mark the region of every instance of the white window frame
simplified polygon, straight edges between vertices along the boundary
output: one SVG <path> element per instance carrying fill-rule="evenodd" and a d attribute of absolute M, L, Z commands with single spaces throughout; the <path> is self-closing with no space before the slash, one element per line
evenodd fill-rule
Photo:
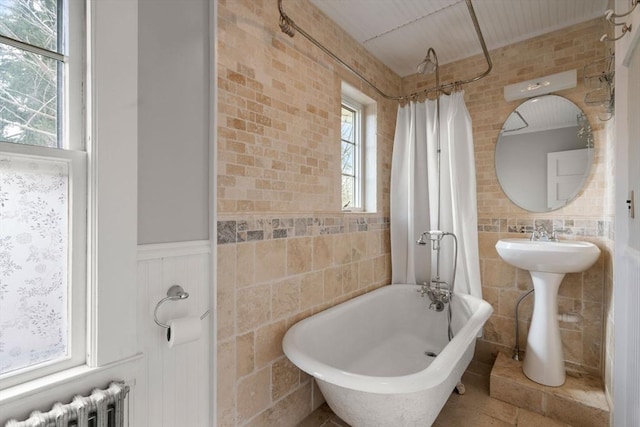
<path fill-rule="evenodd" d="M 342 99 L 341 106 L 353 112 L 354 116 L 353 130 L 354 134 L 354 168 L 353 172 L 354 184 L 354 205 L 341 208 L 344 212 L 352 211 L 363 211 L 363 178 L 364 173 L 363 150 L 363 106 L 359 103 L 343 95 Z M 343 142 L 352 143 L 349 141 L 345 141 L 341 139 L 341 147 Z M 341 177 L 346 175 L 341 170 Z"/>
<path fill-rule="evenodd" d="M 82 91 L 85 95 L 84 125 L 88 160 L 88 212 L 87 235 L 88 259 L 86 359 L 84 364 L 0 390 L 0 419 L 13 413 L 27 413 L 28 408 L 42 407 L 59 399 L 61 394 L 70 396 L 80 389 L 87 389 L 116 377 L 132 380 L 140 373 L 141 349 L 137 335 L 137 166 L 138 50 L 136 41 L 138 36 L 138 0 L 70 0 L 80 2 L 87 8 L 85 17 L 87 55 L 81 67 L 86 77 Z"/>
<path fill-rule="evenodd" d="M 86 242 L 87 230 L 87 217 L 86 213 L 87 199 L 87 157 L 85 152 L 73 150 L 66 150 L 11 143 L 0 143 L 0 153 L 8 153 L 13 155 L 35 159 L 51 159 L 66 161 L 69 170 L 68 185 L 69 196 L 68 201 L 69 209 L 68 269 L 67 307 L 68 321 L 67 342 L 68 356 L 26 367 L 0 375 L 0 390 L 43 376 L 84 364 L 86 357 L 86 291 L 87 287 L 86 272 L 87 246 Z"/>
<path fill-rule="evenodd" d="M 341 104 L 356 112 L 356 120 L 354 126 L 356 145 L 356 168 L 355 173 L 356 177 L 355 188 L 356 195 L 355 200 L 356 206 L 342 208 L 342 212 L 373 213 L 377 212 L 377 180 L 377 105 L 376 101 L 343 81 L 341 87 Z M 341 138 L 340 147 L 342 142 Z"/>
<path fill-rule="evenodd" d="M 88 44 L 87 119 L 89 163 L 89 281 L 88 346 L 87 367 L 95 368 L 140 358 L 137 331 L 137 194 L 138 76 L 138 0 L 85 0 L 88 4 Z"/>
<path fill-rule="evenodd" d="M 87 157 L 83 127 L 84 100 L 82 94 L 84 67 L 84 48 L 85 44 L 84 29 L 85 9 L 82 1 L 65 0 L 63 4 L 63 14 L 57 18 L 65 20 L 65 28 L 59 36 L 63 38 L 63 81 L 57 83 L 63 87 L 61 109 L 58 113 L 59 125 L 61 129 L 61 140 L 57 141 L 59 148 L 46 147 L 4 142 L 0 142 L 0 152 L 30 158 L 53 159 L 65 161 L 68 165 L 69 200 L 68 268 L 67 309 L 68 319 L 67 344 L 68 352 L 67 356 L 27 367 L 0 375 L 0 391 L 25 382 L 84 364 L 86 360 L 87 277 Z M 29 47 L 4 41 L 2 42 L 24 51 L 30 51 Z"/>

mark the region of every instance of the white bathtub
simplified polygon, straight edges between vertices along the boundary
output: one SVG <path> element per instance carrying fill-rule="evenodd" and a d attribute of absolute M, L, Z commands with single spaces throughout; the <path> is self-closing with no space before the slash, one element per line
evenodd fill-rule
<path fill-rule="evenodd" d="M 417 285 L 389 285 L 341 304 L 301 321 L 288 330 L 283 341 L 283 349 L 288 358 L 302 370 L 314 376 L 328 404 L 337 415 L 354 427 L 371 427 L 428 426 L 432 424 L 472 359 L 477 335 L 494 309 L 485 301 L 468 295 L 456 294 L 452 302 L 454 340 L 447 342 L 447 310 L 440 312 L 428 309 L 430 299 L 420 297 Z M 438 353 L 436 358 L 427 356 L 425 352 Z"/>

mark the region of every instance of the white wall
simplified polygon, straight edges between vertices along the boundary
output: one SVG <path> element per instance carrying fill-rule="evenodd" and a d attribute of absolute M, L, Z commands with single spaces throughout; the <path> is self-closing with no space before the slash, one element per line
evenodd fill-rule
<path fill-rule="evenodd" d="M 640 252 L 640 181 L 638 174 L 638 165 L 640 154 L 640 123 L 638 117 L 640 113 L 640 87 L 638 76 L 640 69 L 640 7 L 636 7 L 634 13 L 616 21 L 629 23 L 633 30 L 615 43 L 616 58 L 615 141 L 616 146 L 615 171 L 615 247 L 614 274 L 614 337 L 613 396 L 614 401 L 613 418 L 615 427 L 634 427 L 640 425 L 640 358 L 638 351 L 640 344 Z M 629 218 L 626 202 L 630 190 L 635 190 L 635 218 Z M 616 0 L 615 9 L 617 14 L 624 14 L 631 8 L 628 0 Z M 620 25 L 615 36 L 620 36 Z"/>
<path fill-rule="evenodd" d="M 183 244 L 149 245 L 140 246 L 138 254 L 138 320 L 141 349 L 145 357 L 145 373 L 140 380 L 142 393 L 137 403 L 137 415 L 144 423 L 136 425 L 152 427 L 207 426 L 212 418 L 212 402 L 209 396 L 210 362 L 209 357 L 209 347 L 211 343 L 211 314 L 204 319 L 201 339 L 172 348 L 168 347 L 165 330 L 154 323 L 153 314 L 157 302 L 164 298 L 169 287 L 175 284 L 181 285 L 190 295 L 186 300 L 164 302 L 158 311 L 158 317 L 161 322 L 167 322 L 171 319 L 186 316 L 199 316 L 209 308 L 211 247 L 208 240 Z"/>
<path fill-rule="evenodd" d="M 166 331 L 153 323 L 153 309 L 171 285 L 179 284 L 191 295 L 186 301 L 166 302 L 158 312 L 161 322 L 176 317 L 200 315 L 212 306 L 212 248 L 209 241 L 213 210 L 210 206 L 210 165 L 212 165 L 209 138 L 211 130 L 210 93 L 212 47 L 210 41 L 210 8 L 216 8 L 207 0 L 139 0 L 138 36 L 138 94 L 139 98 L 138 157 L 138 238 L 139 247 L 138 278 L 138 328 L 141 350 L 145 356 L 144 391 L 136 411 L 143 411 L 144 426 L 163 427 L 186 426 L 207 426 L 213 421 L 211 358 L 213 313 L 203 320 L 204 329 L 200 341 L 169 349 L 166 342 Z"/>
<path fill-rule="evenodd" d="M 177 1 L 139 0 L 139 66 L 138 73 L 139 77 L 138 178 L 138 244 L 209 239 L 209 78 L 209 2 L 205 0 L 181 0 Z"/>
<path fill-rule="evenodd" d="M 112 380 L 125 380 L 132 388 L 129 400 L 132 405 L 131 419 L 135 420 L 135 404 L 145 392 L 137 386 L 144 373 L 144 356 L 140 352 L 137 318 L 136 280 L 137 164 L 137 43 L 130 42 L 137 39 L 137 0 L 87 0 L 87 5 L 91 34 L 88 38 L 91 46 L 90 77 L 86 82 L 90 94 L 86 108 L 89 113 L 87 147 L 90 159 L 89 230 L 88 245 L 91 249 L 88 285 L 91 302 L 87 327 L 90 335 L 86 364 L 0 391 L 0 424 L 12 417 L 23 419 L 32 410 L 49 410 L 54 401 L 68 402 L 76 394 L 88 394 L 94 387 L 103 388 Z"/>
<path fill-rule="evenodd" d="M 211 100 L 209 81 L 216 76 L 205 50 L 212 47 L 209 31 L 210 22 L 215 26 L 215 4 L 210 15 L 209 0 L 89 0 L 95 13 L 92 25 L 94 65 L 97 71 L 92 103 L 91 125 L 99 159 L 95 174 L 97 193 L 94 208 L 99 215 L 92 243 L 98 254 L 93 276 L 97 297 L 93 308 L 92 331 L 98 338 L 90 350 L 90 364 L 0 392 L 0 426 L 11 418 L 24 419 L 33 410 L 47 411 L 55 401 L 69 402 L 75 394 L 88 395 L 94 387 L 103 388 L 112 380 L 123 380 L 131 387 L 127 417 L 131 427 L 213 426 L 214 391 L 212 351 L 215 313 L 205 318 L 202 339 L 170 350 L 165 341 L 165 331 L 153 322 L 153 309 L 172 284 L 180 284 L 191 294 L 187 300 L 165 304 L 158 314 L 161 320 L 187 315 L 199 315 L 214 304 L 215 296 L 212 273 L 215 247 L 210 245 L 209 234 L 215 220 L 215 209 L 209 206 L 210 179 L 209 136 L 215 128 L 208 115 Z M 162 56 L 163 63 L 170 63 L 174 73 L 182 73 L 198 81 L 188 88 L 181 88 L 161 64 L 154 63 L 163 73 L 149 77 L 144 71 L 155 59 L 146 61 L 151 52 L 138 52 L 139 21 L 162 30 L 154 50 L 156 54 L 169 35 L 185 44 Z M 157 84 L 161 79 L 171 97 L 182 99 L 182 107 L 169 105 L 175 112 L 161 111 L 156 117 L 147 100 L 138 104 L 138 85 L 143 85 L 143 92 L 153 90 L 144 79 L 151 78 Z M 191 126 L 189 138 L 183 139 L 168 120 L 175 113 Z M 159 116 L 170 139 L 162 131 L 156 148 L 153 132 L 158 131 L 149 120 Z M 137 241 L 182 241 L 192 242 L 137 246 Z M 138 136 L 147 144 L 138 151 Z M 175 18 L 168 27 L 164 25 L 168 17 Z M 142 126 L 143 135 L 138 135 L 138 126 Z M 179 58 L 186 49 L 186 58 Z M 194 102 L 185 107 L 187 99 Z"/>

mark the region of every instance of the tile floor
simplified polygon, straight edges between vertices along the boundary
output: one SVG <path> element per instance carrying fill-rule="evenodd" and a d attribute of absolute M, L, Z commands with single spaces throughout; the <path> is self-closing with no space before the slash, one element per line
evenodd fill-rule
<path fill-rule="evenodd" d="M 433 425 L 435 427 L 505 427 L 509 426 L 528 427 L 572 427 L 568 424 L 564 424 L 525 409 L 520 408 L 490 397 L 489 392 L 489 381 L 491 366 L 473 362 L 463 376 L 462 382 L 466 387 L 466 392 L 463 396 L 453 392 Z M 336 416 L 327 405 L 324 404 L 301 422 L 297 427 L 349 427 L 346 423 Z"/>
<path fill-rule="evenodd" d="M 586 374 L 581 374 L 568 371 L 565 383 L 559 387 L 550 387 L 535 383 L 527 378 L 522 371 L 522 362 L 515 361 L 503 353 L 499 353 L 491 372 L 490 381 L 490 396 L 513 405 L 580 427 L 609 427 L 610 411 L 600 379 Z"/>

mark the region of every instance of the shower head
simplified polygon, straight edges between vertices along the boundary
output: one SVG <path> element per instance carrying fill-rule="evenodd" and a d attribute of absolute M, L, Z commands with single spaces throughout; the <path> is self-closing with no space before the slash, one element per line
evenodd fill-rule
<path fill-rule="evenodd" d="M 417 67 L 417 72 L 420 74 L 430 74 L 434 72 L 435 70 L 436 65 L 429 57 L 425 57 L 425 58 Z"/>
<path fill-rule="evenodd" d="M 438 61 L 437 56 L 433 48 L 429 48 L 427 54 L 424 59 L 417 67 L 417 72 L 420 74 L 430 74 L 436 71 L 438 65 Z"/>
<path fill-rule="evenodd" d="M 421 245 L 426 245 L 427 241 L 425 238 L 431 241 L 441 241 L 444 236 L 448 235 L 452 235 L 452 233 L 444 231 L 438 230 L 431 230 L 427 231 L 424 231 L 420 236 L 416 244 Z"/>

